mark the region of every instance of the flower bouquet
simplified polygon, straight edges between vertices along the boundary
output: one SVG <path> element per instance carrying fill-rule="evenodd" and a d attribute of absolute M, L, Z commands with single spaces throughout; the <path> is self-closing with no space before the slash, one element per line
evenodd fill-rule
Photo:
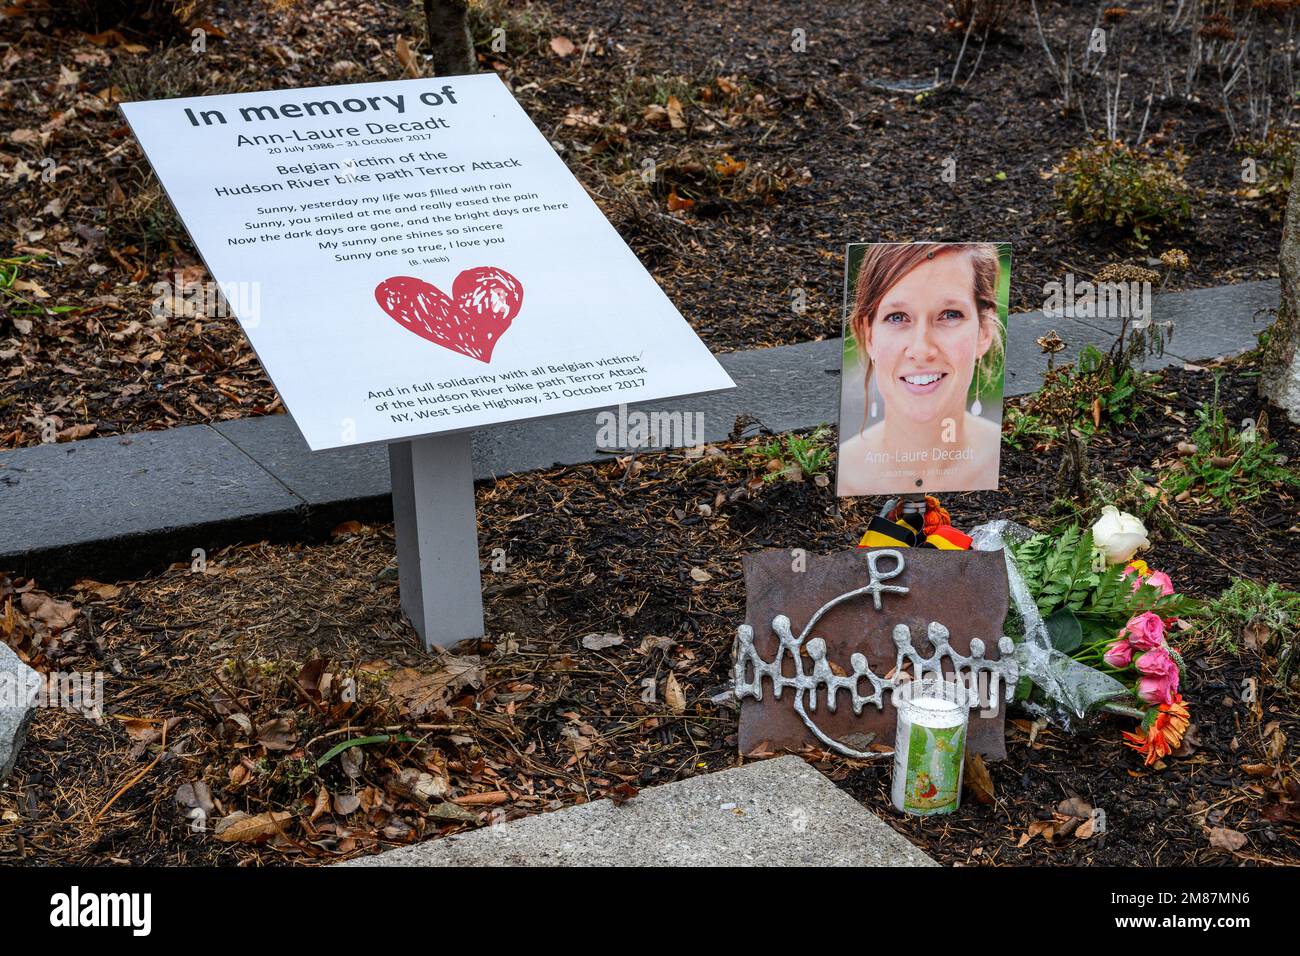
<path fill-rule="evenodd" d="M 1192 600 L 1176 593 L 1170 577 L 1135 556 L 1151 545 L 1141 520 L 1108 505 L 1091 528 L 1071 527 L 1061 532 L 1039 533 L 1003 519 L 978 526 L 967 535 L 953 529 L 949 512 L 931 495 L 922 500 L 890 500 L 870 522 L 859 547 L 919 547 L 1005 551 L 1010 597 L 1007 633 L 1013 638 L 1022 676 L 1016 696 L 1031 713 L 1051 715 L 1064 729 L 1096 712 L 1109 712 L 1141 719 L 1140 730 L 1124 733 L 1125 741 L 1152 765 L 1178 747 L 1191 721 L 1180 691 L 1184 661 L 1168 640 L 1169 631 L 1193 609 Z"/>
<path fill-rule="evenodd" d="M 1010 567 L 1014 567 L 1012 609 L 1027 640 L 1037 629 L 1040 647 L 1018 649 L 1018 653 L 1050 660 L 1049 679 L 1042 679 L 1043 666 L 1027 668 L 1018 697 L 1081 717 L 1096 709 L 1141 718 L 1141 730 L 1124 734 L 1127 745 L 1143 754 L 1148 766 L 1177 749 L 1191 719 L 1180 692 L 1184 660 L 1168 640 L 1171 628 L 1191 610 L 1192 600 L 1176 593 L 1170 578 L 1134 556 L 1151 545 L 1141 521 L 1108 505 L 1092 528 L 1071 527 L 1060 533 L 1031 535 L 1006 543 Z M 1051 648 L 1041 647 L 1044 631 Z"/>

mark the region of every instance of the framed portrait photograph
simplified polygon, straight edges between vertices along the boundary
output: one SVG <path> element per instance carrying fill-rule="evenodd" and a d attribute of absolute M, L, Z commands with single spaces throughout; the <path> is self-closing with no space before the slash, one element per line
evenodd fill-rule
<path fill-rule="evenodd" d="M 847 245 L 838 461 L 836 492 L 839 497 L 988 490 L 998 488 L 1011 251 L 1010 243 L 856 243 Z"/>

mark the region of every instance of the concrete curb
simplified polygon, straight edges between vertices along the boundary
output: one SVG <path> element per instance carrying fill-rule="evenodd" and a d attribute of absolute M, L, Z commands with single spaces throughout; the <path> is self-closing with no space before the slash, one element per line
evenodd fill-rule
<path fill-rule="evenodd" d="M 605 799 L 445 838 L 435 839 L 338 864 L 347 867 L 546 866 L 694 867 L 749 866 L 937 866 L 935 861 L 797 756 L 789 755 L 645 789 L 621 806 Z"/>

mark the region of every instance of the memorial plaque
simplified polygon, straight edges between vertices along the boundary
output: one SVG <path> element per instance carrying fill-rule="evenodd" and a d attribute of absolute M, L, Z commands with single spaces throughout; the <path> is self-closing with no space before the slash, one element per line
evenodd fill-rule
<path fill-rule="evenodd" d="M 1008 587 L 1002 552 L 949 552 L 919 549 L 862 549 L 823 556 L 769 550 L 743 559 L 748 600 L 745 626 L 738 633 L 735 664 L 736 691 L 741 703 L 739 750 L 796 750 L 812 745 L 850 755 L 868 753 L 872 744 L 894 746 L 896 714 L 891 700 L 893 685 L 938 670 L 974 691 L 968 737 L 969 749 L 991 758 L 1005 758 L 1004 709 L 1019 676 L 1010 639 L 1003 636 Z M 852 688 L 857 688 L 860 707 L 855 709 Z"/>
<path fill-rule="evenodd" d="M 125 103 L 122 110 L 210 271 L 312 451 L 388 442 L 403 609 L 427 644 L 449 647 L 484 634 L 471 459 L 471 431 L 483 426 L 733 388 L 730 378 L 630 250 L 498 76 L 485 74 Z"/>
<path fill-rule="evenodd" d="M 727 389 L 733 383 L 495 73 L 125 103 L 122 111 L 301 432 L 312 450 L 406 440 L 500 423 Z"/>

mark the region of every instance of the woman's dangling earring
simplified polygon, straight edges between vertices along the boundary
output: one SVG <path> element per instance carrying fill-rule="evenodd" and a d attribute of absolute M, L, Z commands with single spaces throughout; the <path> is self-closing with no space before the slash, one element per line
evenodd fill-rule
<path fill-rule="evenodd" d="M 870 406 L 870 417 L 873 419 L 877 417 L 878 412 L 877 407 L 877 403 L 873 400 Z"/>
<path fill-rule="evenodd" d="M 977 417 L 981 415 L 982 411 L 982 407 L 978 397 L 977 396 L 970 408 L 970 412 L 972 415 Z"/>

